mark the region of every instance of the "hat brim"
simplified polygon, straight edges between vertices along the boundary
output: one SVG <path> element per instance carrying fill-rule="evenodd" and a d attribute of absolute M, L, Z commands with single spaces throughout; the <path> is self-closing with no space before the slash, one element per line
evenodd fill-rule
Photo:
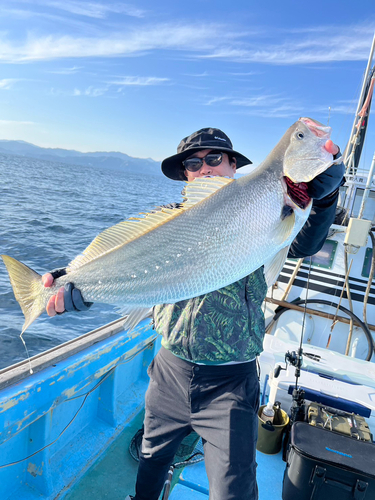
<path fill-rule="evenodd" d="M 252 163 L 248 158 L 241 154 L 231 149 L 223 147 L 219 148 L 211 148 L 207 147 L 193 147 L 183 152 L 174 155 L 163 160 L 161 164 L 161 167 L 163 174 L 173 180 L 182 180 L 180 176 L 180 168 L 183 161 L 190 156 L 196 151 L 199 151 L 207 149 L 213 149 L 229 153 L 236 158 L 236 168 L 238 169 L 244 166 Z"/>

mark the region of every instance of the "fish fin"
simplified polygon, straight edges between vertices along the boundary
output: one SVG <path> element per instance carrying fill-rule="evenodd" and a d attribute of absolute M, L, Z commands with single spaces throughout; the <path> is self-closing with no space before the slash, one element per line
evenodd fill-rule
<path fill-rule="evenodd" d="M 105 230 L 97 236 L 87 248 L 68 265 L 67 270 L 69 272 L 76 270 L 82 266 L 115 250 L 151 231 L 185 212 L 198 203 L 204 200 L 229 183 L 234 182 L 234 179 L 219 177 L 202 178 L 186 184 L 183 194 L 184 196 L 184 202 L 177 208 L 163 208 L 157 211 L 144 214 L 137 218 L 131 218 L 124 221 Z"/>
<path fill-rule="evenodd" d="M 281 220 L 285 220 L 285 219 L 293 214 L 293 212 L 294 212 L 292 207 L 288 205 L 284 205 L 282 208 L 281 213 Z"/>
<path fill-rule="evenodd" d="M 277 243 L 275 244 L 280 245 L 287 240 L 290 236 L 293 230 L 295 225 L 296 217 L 294 210 L 292 210 L 286 217 L 282 210 L 280 214 L 280 222 L 277 227 L 276 231 L 274 233 L 272 239 Z"/>
<path fill-rule="evenodd" d="M 186 183 L 186 184 L 181 194 L 184 196 L 184 201 L 182 205 L 185 209 L 189 208 L 202 201 L 210 196 L 220 189 L 229 184 L 235 182 L 235 179 L 226 177 L 214 176 L 216 177 L 197 178 L 192 182 Z"/>
<path fill-rule="evenodd" d="M 31 323 L 45 310 L 44 300 L 42 297 L 43 286 L 41 276 L 29 267 L 13 258 L 6 255 L 1 255 L 2 258 L 7 269 L 15 297 L 19 304 L 25 317 L 25 321 L 23 326 L 21 336 Z"/>
<path fill-rule="evenodd" d="M 268 287 L 275 283 L 283 267 L 286 260 L 289 249 L 289 245 L 279 251 L 270 261 L 264 264 L 264 274 L 266 282 Z"/>
<path fill-rule="evenodd" d="M 127 316 L 123 324 L 124 328 L 129 331 L 133 330 L 142 320 L 152 316 L 152 308 L 146 307 L 148 308 L 132 308 L 128 306 L 124 308 L 117 308 L 117 312 L 123 315 Z"/>

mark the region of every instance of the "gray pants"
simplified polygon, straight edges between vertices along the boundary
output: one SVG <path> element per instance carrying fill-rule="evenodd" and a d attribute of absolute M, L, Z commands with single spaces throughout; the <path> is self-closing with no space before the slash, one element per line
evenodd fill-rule
<path fill-rule="evenodd" d="M 150 383 L 146 395 L 146 408 L 143 440 L 136 486 L 136 500 L 157 500 L 162 489 L 168 469 L 183 438 L 193 430 L 201 436 L 204 446 L 205 464 L 209 482 L 210 500 L 258 500 L 258 492 L 256 478 L 256 445 L 258 421 L 257 414 L 259 406 L 259 381 L 256 362 L 221 366 L 199 365 L 182 360 L 162 347 L 149 368 Z"/>

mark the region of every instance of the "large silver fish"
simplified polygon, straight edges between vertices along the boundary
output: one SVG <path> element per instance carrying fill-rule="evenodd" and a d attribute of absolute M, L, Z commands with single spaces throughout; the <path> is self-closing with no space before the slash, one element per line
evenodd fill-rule
<path fill-rule="evenodd" d="M 275 281 L 285 261 L 289 246 L 310 214 L 311 201 L 299 207 L 289 194 L 284 175 L 295 183 L 308 182 L 334 163 L 332 155 L 325 150 L 324 145 L 330 135 L 330 128 L 308 118 L 301 118 L 289 128 L 277 145 L 255 171 L 236 180 L 220 177 L 200 178 L 186 184 L 184 191 L 185 200 L 181 208 L 161 210 L 124 221 L 100 233 L 80 256 L 75 258 L 67 267 L 67 275 L 56 279 L 53 287 L 45 289 L 39 274 L 11 257 L 3 255 L 16 298 L 25 316 L 23 331 L 43 312 L 50 297 L 66 282 L 73 282 L 80 290 L 85 301 L 110 303 L 118 306 L 124 314 L 129 314 L 125 327 L 132 329 L 153 304 L 172 303 L 213 291 L 237 281 L 263 265 L 268 286 Z"/>

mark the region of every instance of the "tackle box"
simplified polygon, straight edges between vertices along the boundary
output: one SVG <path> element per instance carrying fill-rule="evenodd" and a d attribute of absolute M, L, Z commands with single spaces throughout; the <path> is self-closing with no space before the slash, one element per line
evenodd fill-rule
<path fill-rule="evenodd" d="M 311 425 L 307 422 L 298 421 L 292 425 L 286 468 L 284 474 L 282 494 L 282 500 L 375 500 L 375 443 L 361 440 L 317 426 Z"/>
<path fill-rule="evenodd" d="M 372 441 L 372 435 L 369 427 L 364 417 L 362 417 L 353 413 L 349 413 L 316 403 L 310 403 L 307 412 L 307 420 L 309 424 L 349 436 L 364 441 Z"/>

